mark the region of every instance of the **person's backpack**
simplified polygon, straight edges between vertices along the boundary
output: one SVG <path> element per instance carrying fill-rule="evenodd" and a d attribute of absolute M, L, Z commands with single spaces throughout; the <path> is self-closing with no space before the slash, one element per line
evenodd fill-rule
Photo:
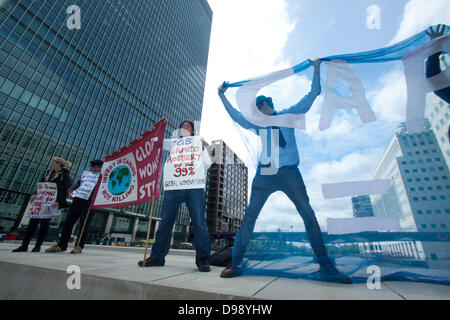
<path fill-rule="evenodd" d="M 217 266 L 226 267 L 232 259 L 232 245 L 228 245 L 214 252 L 209 258 L 209 264 L 215 266 Z"/>

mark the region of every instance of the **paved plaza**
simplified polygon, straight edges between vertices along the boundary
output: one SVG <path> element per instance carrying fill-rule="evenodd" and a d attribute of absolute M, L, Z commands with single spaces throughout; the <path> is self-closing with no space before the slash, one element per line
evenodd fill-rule
<path fill-rule="evenodd" d="M 450 286 L 411 282 L 382 282 L 380 289 L 368 289 L 367 284 L 356 284 L 348 285 L 306 280 L 266 276 L 244 276 L 228 279 L 220 278 L 221 267 L 212 267 L 210 273 L 200 273 L 195 266 L 194 250 L 171 250 L 163 267 L 142 268 L 137 266 L 137 262 L 143 258 L 144 248 L 111 247 L 88 245 L 82 254 L 76 255 L 70 254 L 70 249 L 63 253 L 50 254 L 42 252 L 52 243 L 45 243 L 41 253 L 32 253 L 30 244 L 30 251 L 25 253 L 12 253 L 11 250 L 19 246 L 19 242 L 0 242 L 0 299 L 105 299 L 138 300 L 144 299 L 157 300 L 175 299 L 198 300 L 268 299 L 273 300 L 338 300 L 381 300 L 450 299 Z M 80 271 L 78 284 L 80 288 L 76 288 L 77 283 L 74 279 L 76 269 Z"/>

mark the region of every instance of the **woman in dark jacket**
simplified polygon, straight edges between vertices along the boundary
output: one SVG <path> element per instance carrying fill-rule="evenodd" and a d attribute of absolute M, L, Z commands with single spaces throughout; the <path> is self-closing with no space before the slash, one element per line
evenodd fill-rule
<path fill-rule="evenodd" d="M 40 182 L 54 182 L 57 186 L 57 197 L 56 201 L 52 203 L 51 207 L 54 209 L 60 210 L 67 207 L 67 190 L 72 184 L 72 180 L 70 177 L 69 172 L 66 168 L 71 166 L 70 162 L 58 157 L 54 157 L 51 162 L 50 166 L 51 170 L 47 171 L 46 175 L 42 178 Z M 30 218 L 29 224 L 25 233 L 23 241 L 21 246 L 12 252 L 26 252 L 30 241 L 36 230 L 39 223 L 40 225 L 38 237 L 35 246 L 32 250 L 32 252 L 39 252 L 42 244 L 49 229 L 51 218 Z M 30 203 L 34 201 L 37 194 L 33 194 L 30 199 Z"/>

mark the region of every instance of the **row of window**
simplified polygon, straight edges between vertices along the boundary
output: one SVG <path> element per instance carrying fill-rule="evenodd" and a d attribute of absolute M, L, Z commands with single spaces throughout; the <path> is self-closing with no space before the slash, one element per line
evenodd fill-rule
<path fill-rule="evenodd" d="M 413 182 L 413 181 L 417 182 L 421 182 L 422 180 L 422 178 L 418 177 L 416 178 L 407 178 L 408 183 L 409 182 Z M 433 176 L 432 179 L 434 181 L 438 181 L 440 180 L 438 176 Z M 423 180 L 424 181 L 428 182 L 431 181 L 430 177 L 424 177 Z M 448 180 L 448 177 L 446 176 L 441 176 L 441 180 Z"/>
<path fill-rule="evenodd" d="M 428 224 L 430 225 L 425 224 L 421 224 L 421 227 L 424 229 L 430 229 L 428 228 L 434 229 L 438 229 L 438 225 L 436 224 Z M 446 229 L 448 228 L 447 224 L 439 224 L 439 227 L 442 229 Z"/>
<path fill-rule="evenodd" d="M 425 149 L 426 150 L 419 151 L 415 151 L 414 154 L 416 155 L 425 154 L 429 154 L 430 152 L 429 150 Z M 435 149 L 431 149 L 431 153 L 437 153 L 437 150 Z M 407 152 L 407 156 L 413 156 L 413 153 L 411 152 Z"/>
<path fill-rule="evenodd" d="M 446 210 L 440 209 L 434 209 L 434 213 L 437 214 L 443 214 L 444 211 L 445 213 L 446 214 L 450 214 L 450 209 L 444 209 Z M 422 210 L 417 210 L 417 214 L 421 215 L 425 213 L 429 215 L 432 214 L 433 214 L 433 210 L 429 209 L 424 210 L 426 211 Z"/>
<path fill-rule="evenodd" d="M 429 196 L 431 197 L 424 196 L 420 197 L 420 200 L 419 197 L 415 196 L 412 198 L 414 202 L 415 201 L 426 201 L 430 200 L 433 201 L 442 200 L 446 200 L 447 198 L 447 196 L 442 195 L 438 196 Z"/>
<path fill-rule="evenodd" d="M 418 191 L 425 191 L 425 188 L 426 187 L 411 187 L 410 190 L 411 191 L 413 192 Z M 440 191 L 444 190 L 444 187 L 439 185 L 434 187 L 436 188 L 436 190 Z M 434 189 L 433 186 L 428 186 L 427 185 L 426 190 L 431 191 L 435 190 Z M 450 190 L 450 185 L 446 185 L 445 188 L 446 190 Z"/>
<path fill-rule="evenodd" d="M 409 170 L 411 169 L 406 169 L 403 171 L 407 174 L 412 172 L 413 173 L 418 173 L 419 171 L 419 169 L 415 169 Z M 428 168 L 429 171 L 434 172 L 436 171 L 436 168 L 432 166 Z M 438 167 L 437 166 L 437 170 L 441 171 L 445 171 L 443 170 L 447 169 L 442 166 Z M 420 172 L 427 172 L 427 168 L 420 168 Z"/>
<path fill-rule="evenodd" d="M 442 161 L 440 157 L 435 157 L 434 160 L 436 162 L 442 162 Z M 433 159 L 431 159 L 433 158 L 426 158 L 425 161 L 428 163 L 432 163 Z M 425 159 L 419 159 L 418 158 L 417 163 L 422 164 L 424 163 L 424 160 Z M 412 165 L 416 164 L 416 160 L 411 160 L 410 159 L 409 164 Z M 402 161 L 401 163 L 402 165 L 406 165 L 409 163 L 406 161 Z"/>

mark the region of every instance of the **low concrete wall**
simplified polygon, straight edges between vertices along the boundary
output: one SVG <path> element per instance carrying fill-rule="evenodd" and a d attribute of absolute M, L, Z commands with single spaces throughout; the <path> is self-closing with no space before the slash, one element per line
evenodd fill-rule
<path fill-rule="evenodd" d="M 49 300 L 167 300 L 171 299 L 192 300 L 217 300 L 250 299 L 246 297 L 209 292 L 164 286 L 153 284 L 128 281 L 89 275 L 83 275 L 83 277 L 81 289 L 68 289 L 66 284 L 67 280 L 70 275 L 60 270 L 54 270 L 5 262 L 0 262 L 0 281 L 1 285 L 0 294 L 0 300 L 32 300 L 36 299 Z"/>

